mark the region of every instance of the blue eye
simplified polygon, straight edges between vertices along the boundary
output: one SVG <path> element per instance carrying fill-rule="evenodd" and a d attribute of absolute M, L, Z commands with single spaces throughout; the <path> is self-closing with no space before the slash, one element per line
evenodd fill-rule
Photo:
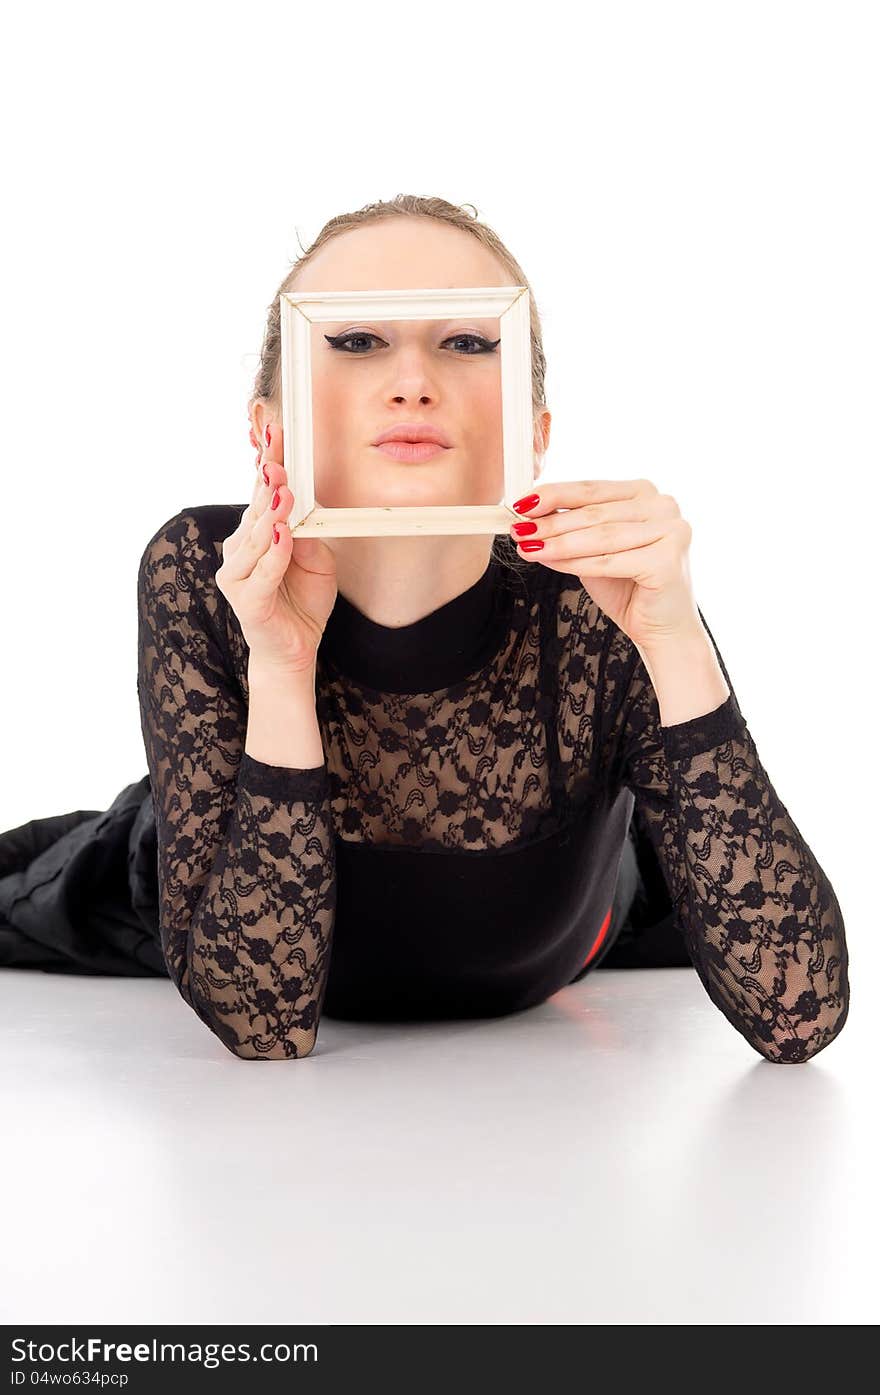
<path fill-rule="evenodd" d="M 333 336 L 325 334 L 324 337 L 331 347 L 352 354 L 359 355 L 360 351 L 349 348 L 350 341 L 363 340 L 375 340 L 382 342 L 377 335 L 368 332 L 358 331 L 350 331 L 339 335 Z M 449 343 L 466 340 L 476 345 L 476 350 L 459 356 L 476 356 L 480 354 L 494 352 L 501 339 L 491 341 L 479 335 L 467 333 L 452 336 L 444 342 Z"/>

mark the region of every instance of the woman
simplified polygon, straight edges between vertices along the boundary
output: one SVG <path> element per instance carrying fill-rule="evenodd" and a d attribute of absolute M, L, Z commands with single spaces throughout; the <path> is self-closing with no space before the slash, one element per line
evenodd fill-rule
<path fill-rule="evenodd" d="M 529 1008 L 601 964 L 692 963 L 715 1006 L 762 1056 L 775 1062 L 804 1062 L 836 1037 L 848 1016 L 847 943 L 836 894 L 765 774 L 720 655 L 692 594 L 687 557 L 691 531 L 672 499 L 647 480 L 544 483 L 516 506 L 523 517 L 507 537 L 294 538 L 281 418 L 279 298 L 283 291 L 528 284 L 520 267 L 491 229 L 443 200 L 401 197 L 331 221 L 286 277 L 272 303 L 249 415 L 257 469 L 250 505 L 186 508 L 154 533 L 139 563 L 139 701 L 150 779 L 124 790 L 102 824 L 102 838 L 127 849 L 134 924 L 124 954 L 150 972 L 168 970 L 184 999 L 231 1052 L 246 1059 L 302 1057 L 313 1051 L 322 1015 L 372 1020 L 483 1017 Z M 323 505 L 490 503 L 500 498 L 499 364 L 490 324 L 465 320 L 321 325 L 313 362 L 317 496 Z M 88 810 L 70 828 L 38 830 L 49 847 L 23 869 L 35 826 L 6 835 L 0 907 L 11 932 L 29 910 L 31 930 L 72 865 L 65 838 L 94 842 Z M 539 319 L 530 290 L 535 479 L 550 437 Z M 376 444 L 408 424 L 443 443 L 430 459 Z M 19 942 L 8 944 L 5 963 L 33 962 Z M 79 961 L 108 969 L 78 937 Z M 150 897 L 151 846 L 158 855 L 156 896 Z M 44 930 L 40 953 L 58 950 Z"/>

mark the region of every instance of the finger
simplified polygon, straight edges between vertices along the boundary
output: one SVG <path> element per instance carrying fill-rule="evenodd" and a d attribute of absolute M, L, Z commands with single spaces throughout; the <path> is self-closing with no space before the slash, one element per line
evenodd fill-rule
<path fill-rule="evenodd" d="M 277 486 L 288 483 L 283 456 L 283 432 L 279 424 L 270 420 L 265 423 L 264 434 L 264 441 L 261 454 L 260 474 L 266 491 L 265 495 L 259 495 L 258 507 L 262 508 L 267 500 L 271 498 Z"/>
<path fill-rule="evenodd" d="M 557 510 L 549 514 L 510 524 L 510 531 L 515 541 L 525 540 L 534 541 L 569 536 L 577 530 L 605 528 L 621 523 L 643 523 L 654 517 L 668 516 L 669 511 L 664 509 L 652 509 L 652 503 L 639 495 L 628 499 L 589 504 Z"/>
<path fill-rule="evenodd" d="M 564 570 L 575 571 L 571 563 L 598 556 L 628 555 L 631 549 L 641 549 L 666 538 L 670 532 L 669 520 L 650 518 L 646 520 L 606 523 L 591 527 L 574 529 L 543 539 L 543 548 L 534 548 L 534 542 L 542 540 L 532 536 L 516 540 L 521 555 L 545 562 L 549 565 L 560 564 Z M 605 572 L 611 576 L 619 573 Z"/>
<path fill-rule="evenodd" d="M 251 585 L 258 583 L 270 592 L 278 587 L 280 581 L 288 569 L 293 548 L 293 536 L 287 521 L 290 510 L 289 508 L 286 515 L 276 519 L 270 525 L 269 541 L 266 548 L 258 557 L 250 576 Z M 277 514 L 282 512 L 280 504 Z M 292 495 L 290 497 L 292 509 Z"/>
<path fill-rule="evenodd" d="M 644 480 L 583 480 L 542 482 L 539 489 L 514 503 L 514 510 L 524 517 L 538 517 L 554 510 L 575 508 L 599 502 L 631 499 L 642 493 L 654 491 L 654 486 Z M 539 502 L 529 507 L 516 507 L 537 497 Z"/>
<path fill-rule="evenodd" d="M 251 421 L 249 428 L 249 440 L 251 445 L 255 450 L 257 463 L 259 463 L 261 448 L 260 443 L 255 434 L 253 425 Z"/>
<path fill-rule="evenodd" d="M 249 502 L 242 511 L 236 529 L 229 535 L 223 539 L 222 552 L 224 563 L 240 546 L 243 540 L 247 536 L 257 520 L 264 505 L 263 500 L 266 490 L 261 473 L 257 469 L 254 479 L 251 498 Z"/>
<path fill-rule="evenodd" d="M 262 453 L 263 463 L 284 465 L 283 431 L 280 423 L 270 418 L 265 423 L 263 432 Z"/>
<path fill-rule="evenodd" d="M 241 547 L 242 542 L 247 538 L 270 503 L 276 490 L 282 483 L 286 484 L 286 473 L 283 466 L 283 431 L 270 420 L 265 423 L 262 444 L 256 435 L 252 421 L 249 428 L 249 441 L 257 448 L 255 480 L 250 502 L 243 511 L 237 529 L 223 542 L 223 554 L 224 562 Z"/>
<path fill-rule="evenodd" d="M 599 553 L 561 559 L 544 559 L 543 549 L 531 555 L 531 560 L 536 560 L 563 574 L 577 576 L 582 580 L 592 577 L 607 577 L 631 579 L 653 590 L 662 584 L 662 578 L 669 575 L 674 567 L 674 553 L 670 549 L 667 538 L 660 539 L 622 551 Z"/>
<path fill-rule="evenodd" d="M 664 538 L 655 542 L 629 550 L 585 557 L 577 562 L 574 573 L 582 579 L 592 577 L 609 577 L 631 579 L 650 589 L 657 589 L 664 584 L 663 578 L 669 576 L 671 569 L 669 551 Z"/>
<path fill-rule="evenodd" d="M 254 477 L 254 488 L 252 488 L 250 502 L 243 507 L 237 526 L 228 537 L 223 538 L 222 550 L 224 565 L 241 546 L 242 542 L 257 521 L 259 515 L 258 500 L 265 487 L 258 470 Z"/>
<path fill-rule="evenodd" d="M 278 496 L 277 506 L 273 508 L 271 498 L 249 526 L 245 514 L 240 525 L 240 537 L 236 546 L 224 551 L 223 572 L 224 584 L 240 582 L 249 578 L 260 560 L 274 544 L 274 550 L 286 542 L 283 536 L 285 531 L 290 535 L 290 529 L 287 522 L 293 507 L 293 495 L 286 485 L 280 484 L 273 492 L 272 498 Z M 274 542 L 273 525 L 278 526 L 279 542 Z"/>
<path fill-rule="evenodd" d="M 283 433 L 280 426 L 270 418 L 263 424 L 262 439 L 258 438 L 251 424 L 249 438 L 257 448 L 257 486 L 253 503 L 256 510 L 261 513 L 267 500 L 271 498 L 275 488 L 282 482 L 287 483 L 283 462 Z"/>

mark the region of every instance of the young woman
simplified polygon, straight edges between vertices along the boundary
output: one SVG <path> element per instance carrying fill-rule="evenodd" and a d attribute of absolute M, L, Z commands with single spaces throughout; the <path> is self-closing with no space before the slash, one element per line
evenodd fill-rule
<path fill-rule="evenodd" d="M 691 533 L 674 500 L 647 479 L 535 484 L 508 536 L 303 539 L 292 535 L 280 402 L 280 294 L 300 290 L 529 285 L 520 267 L 492 230 L 445 201 L 402 196 L 332 220 L 287 275 L 272 303 L 249 414 L 257 468 L 249 505 L 188 507 L 164 524 L 147 543 L 139 568 L 139 702 L 150 777 L 122 793 L 100 829 L 127 853 L 138 943 L 125 947 L 144 972 L 168 971 L 184 999 L 233 1054 L 250 1059 L 304 1057 L 314 1048 L 322 1015 L 373 1020 L 484 1017 L 528 1009 L 601 964 L 692 964 L 712 1001 L 759 1054 L 775 1062 L 804 1062 L 836 1037 L 848 1016 L 847 944 L 837 896 L 764 772 L 719 652 L 693 596 L 687 559 Z M 317 496 L 323 505 L 496 503 L 502 490 L 498 339 L 489 321 L 371 321 L 315 326 L 313 373 Z M 34 825 L 0 839 L 0 909 L 10 934 L 29 915 L 57 916 L 71 836 L 95 837 L 88 810 L 74 829 L 41 828 L 48 864 L 26 853 Z M 530 290 L 535 479 L 549 440 L 540 322 Z M 4 962 L 34 962 L 17 941 Z M 149 895 L 150 848 L 157 856 L 155 901 Z M 432 438 L 435 451 L 387 442 Z"/>

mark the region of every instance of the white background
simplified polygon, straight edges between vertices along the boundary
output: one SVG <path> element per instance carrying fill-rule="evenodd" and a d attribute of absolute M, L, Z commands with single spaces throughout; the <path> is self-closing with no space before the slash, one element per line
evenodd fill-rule
<path fill-rule="evenodd" d="M 850 1023 L 821 1066 L 862 1063 L 876 962 L 875 828 L 876 604 L 880 248 L 877 7 L 867 3 L 684 3 L 514 7 L 457 3 L 311 7 L 253 2 L 246 5 L 19 5 L 4 21 L 2 355 L 5 526 L 0 557 L 4 661 L 0 827 L 76 808 L 101 809 L 146 770 L 136 696 L 136 567 L 147 538 L 181 507 L 248 500 L 254 474 L 246 412 L 267 307 L 291 262 L 333 215 L 403 191 L 472 203 L 508 244 L 532 283 L 543 320 L 553 432 L 546 478 L 647 477 L 675 497 L 693 528 L 692 569 L 697 600 L 720 646 L 765 768 L 836 889 L 848 928 L 853 1002 Z"/>
<path fill-rule="evenodd" d="M 720 647 L 766 769 L 835 886 L 859 957 L 874 943 L 871 744 L 875 690 L 880 256 L 876 10 L 870 4 L 761 3 L 586 6 L 575 34 L 571 8 L 545 4 L 518 23 L 511 11 L 452 3 L 417 21 L 406 3 L 312 14 L 285 4 L 154 6 L 139 16 L 119 5 L 18 6 L 9 21 L 10 59 L 1 97 L 6 135 L 2 350 L 6 522 L 0 559 L 6 677 L 2 689 L 4 756 L 0 827 L 75 808 L 106 808 L 120 788 L 147 772 L 136 699 L 136 567 L 147 539 L 183 506 L 248 500 L 254 476 L 246 413 L 267 307 L 290 264 L 332 215 L 402 191 L 472 203 L 508 244 L 533 285 L 544 329 L 552 436 L 545 478 L 647 477 L 675 497 L 694 530 L 691 552 L 695 596 Z"/>

